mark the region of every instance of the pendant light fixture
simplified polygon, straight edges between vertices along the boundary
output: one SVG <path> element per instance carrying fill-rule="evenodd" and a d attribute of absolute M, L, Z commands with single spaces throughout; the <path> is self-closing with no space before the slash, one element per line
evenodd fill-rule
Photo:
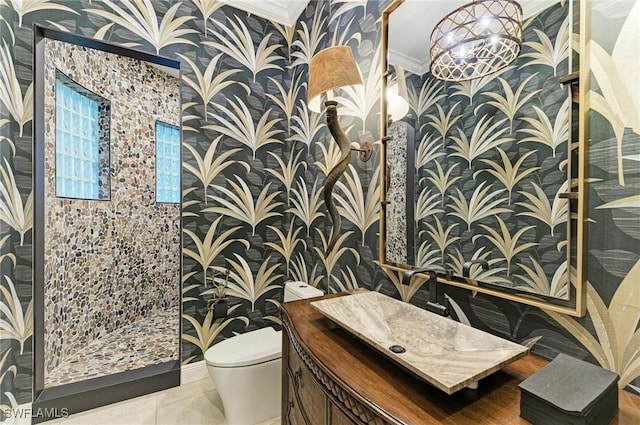
<path fill-rule="evenodd" d="M 516 0 L 477 0 L 453 11 L 439 22 L 434 29 L 431 36 L 430 51 L 431 64 L 430 69 L 432 75 L 436 78 L 447 81 L 461 81 L 473 79 L 488 75 L 505 67 L 515 60 L 521 50 L 522 38 L 522 8 Z"/>

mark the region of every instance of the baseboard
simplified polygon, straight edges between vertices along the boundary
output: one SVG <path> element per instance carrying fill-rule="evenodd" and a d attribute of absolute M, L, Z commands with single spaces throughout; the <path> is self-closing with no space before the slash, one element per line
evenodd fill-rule
<path fill-rule="evenodd" d="M 189 383 L 198 381 L 204 379 L 209 379 L 207 368 L 206 361 L 202 360 L 200 361 L 181 366 L 181 386 Z"/>

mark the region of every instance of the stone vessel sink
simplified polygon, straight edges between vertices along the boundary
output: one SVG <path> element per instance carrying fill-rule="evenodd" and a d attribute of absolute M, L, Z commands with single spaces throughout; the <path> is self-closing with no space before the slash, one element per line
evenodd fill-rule
<path fill-rule="evenodd" d="M 401 365 L 425 381 L 448 394 L 453 393 L 476 382 L 512 362 L 527 355 L 529 348 L 422 309 L 376 292 L 366 292 L 310 302 L 313 308 L 344 329 L 393 361 Z"/>

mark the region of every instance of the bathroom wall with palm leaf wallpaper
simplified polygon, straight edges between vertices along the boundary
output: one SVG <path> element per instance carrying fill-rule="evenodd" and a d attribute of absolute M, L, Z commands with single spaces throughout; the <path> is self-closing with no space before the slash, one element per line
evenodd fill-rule
<path fill-rule="evenodd" d="M 371 162 L 363 164 L 354 159 L 336 191 L 343 220 L 343 233 L 332 255 L 323 256 L 329 222 L 321 200 L 324 176 L 338 154 L 320 114 L 309 113 L 305 103 L 307 63 L 312 55 L 324 47 L 336 44 L 351 45 L 366 82 L 361 90 L 345 93 L 337 100 L 348 107 L 340 119 L 353 141 L 377 138 L 380 87 L 378 19 L 386 1 L 311 1 L 295 26 L 286 27 L 210 0 L 73 1 L 3 1 L 1 18 L 0 139 L 0 282 L 0 388 L 3 407 L 31 401 L 32 357 L 32 182 L 31 161 L 32 77 L 32 23 L 36 23 L 179 59 L 183 68 L 184 206 L 183 363 L 198 361 L 210 345 L 237 332 L 279 324 L 277 309 L 285 280 L 303 280 L 330 292 L 358 286 L 376 289 L 420 305 L 426 297 L 418 282 L 402 288 L 396 275 L 388 276 L 376 266 L 378 207 L 377 151 Z M 446 288 L 460 319 L 518 341 L 534 336 L 543 336 L 537 352 L 549 357 L 560 350 L 604 365 L 626 374 L 625 385 L 638 375 L 637 305 L 623 305 L 638 298 L 636 282 L 640 279 L 637 185 L 638 181 L 637 134 L 638 100 L 635 96 L 621 112 L 616 101 L 609 106 L 612 112 L 600 116 L 602 159 L 594 169 L 590 218 L 590 315 L 577 321 L 526 306 Z M 594 33 L 594 39 L 603 45 L 604 76 L 619 71 L 626 57 L 613 46 L 632 45 L 622 17 L 609 9 L 602 12 L 608 31 L 620 27 L 620 38 Z M 229 316 L 225 319 L 213 319 L 206 309 L 216 271 L 229 270 Z M 619 90 L 600 83 L 595 89 L 608 99 L 608 90 Z M 617 157 L 621 158 L 624 182 L 618 181 Z M 607 229 L 607 240 L 597 237 L 599 229 Z M 616 78 L 616 85 L 632 84 Z"/>

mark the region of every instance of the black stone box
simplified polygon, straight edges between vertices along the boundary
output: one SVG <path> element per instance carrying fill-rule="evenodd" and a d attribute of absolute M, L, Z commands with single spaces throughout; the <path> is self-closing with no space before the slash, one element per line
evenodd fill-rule
<path fill-rule="evenodd" d="M 521 391 L 520 416 L 535 425 L 554 425 L 558 424 L 575 425 L 603 425 L 608 424 L 618 408 L 618 392 L 617 383 L 620 378 L 617 374 L 592 364 L 560 353 L 552 362 L 522 382 L 519 386 Z"/>

